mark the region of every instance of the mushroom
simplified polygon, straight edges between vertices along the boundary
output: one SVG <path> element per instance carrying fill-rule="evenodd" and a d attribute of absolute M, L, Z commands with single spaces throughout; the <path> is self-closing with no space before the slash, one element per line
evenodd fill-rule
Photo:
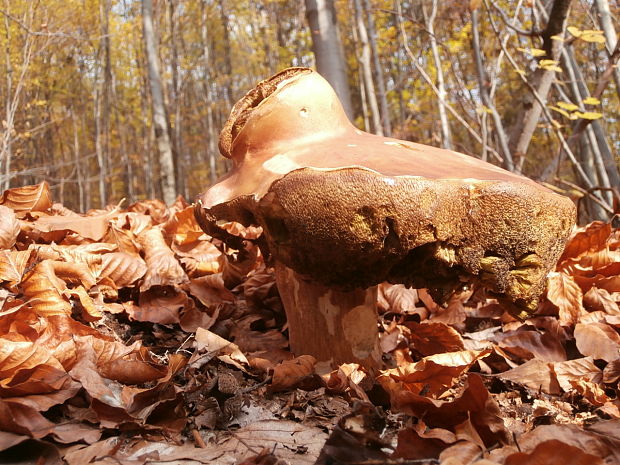
<path fill-rule="evenodd" d="M 318 73 L 306 68 L 289 68 L 260 83 L 235 105 L 220 135 L 219 149 L 222 155 L 232 160 L 233 169 L 199 198 L 195 212 L 199 224 L 208 233 L 240 248 L 241 242 L 222 227 L 225 222 L 236 221 L 246 225 L 260 225 L 264 231 L 258 244 L 275 267 L 277 285 L 286 311 L 291 351 L 296 354 L 311 354 L 320 361 L 332 363 L 357 362 L 371 369 L 381 365 L 377 326 L 376 285 L 385 281 L 426 288 L 439 303 L 446 300 L 452 293 L 472 284 L 482 285 L 495 296 L 518 318 L 525 318 L 535 310 L 548 272 L 558 259 L 576 216 L 573 202 L 526 178 L 464 154 L 406 141 L 372 135 L 356 129 L 347 118 L 332 88 Z"/>

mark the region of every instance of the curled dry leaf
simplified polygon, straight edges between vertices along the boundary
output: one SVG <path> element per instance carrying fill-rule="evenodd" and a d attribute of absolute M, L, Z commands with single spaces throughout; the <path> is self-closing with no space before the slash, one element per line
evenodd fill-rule
<path fill-rule="evenodd" d="M 0 197 L 0 204 L 10 208 L 18 213 L 38 211 L 47 211 L 52 205 L 51 195 L 48 183 L 45 181 L 39 184 L 19 187 L 6 190 Z"/>
<path fill-rule="evenodd" d="M 577 348 L 584 356 L 590 356 L 596 359 L 601 359 L 610 362 L 620 358 L 620 335 L 610 326 L 604 323 L 591 323 L 587 324 L 579 323 L 575 326 L 574 332 Z"/>
<path fill-rule="evenodd" d="M 68 265 L 67 263 L 49 260 L 44 260 L 38 264 L 26 276 L 21 282 L 22 292 L 27 299 L 31 308 L 38 314 L 43 316 L 71 314 L 71 305 L 65 297 L 66 283 L 56 275 L 56 267 Z"/>
<path fill-rule="evenodd" d="M 606 243 L 611 234 L 611 224 L 600 221 L 595 221 L 582 228 L 579 228 L 569 240 L 559 261 L 559 266 L 562 266 L 564 261 L 569 259 L 578 257 L 585 253 L 600 250 L 606 247 Z"/>
<path fill-rule="evenodd" d="M 316 359 L 309 355 L 302 355 L 291 360 L 284 361 L 274 368 L 272 378 L 272 382 L 269 389 L 274 392 L 290 389 L 298 385 L 305 379 L 314 374 L 314 367 L 316 363 Z"/>
<path fill-rule="evenodd" d="M 582 301 L 583 295 L 581 289 L 574 280 L 573 277 L 563 272 L 551 272 L 548 277 L 547 299 L 559 308 L 559 319 L 562 324 L 570 325 L 575 324 L 578 320 L 580 315 L 585 312 Z"/>
<path fill-rule="evenodd" d="M 564 465 L 603 465 L 603 461 L 600 457 L 590 454 L 585 451 L 562 442 L 558 440 L 552 439 L 538 444 L 531 453 L 519 452 L 511 455 L 506 458 L 505 465 L 532 465 L 556 463 L 561 463 Z"/>
<path fill-rule="evenodd" d="M 131 319 L 138 321 L 145 321 L 162 324 L 170 324 L 179 323 L 180 319 L 180 311 L 186 306 L 188 299 L 187 294 L 181 290 L 177 290 L 169 286 L 155 286 L 146 291 L 140 293 L 138 306 L 134 305 L 128 303 L 125 307 L 127 313 Z"/>
<path fill-rule="evenodd" d="M 12 209 L 2 205 L 0 205 L 0 249 L 10 249 L 14 245 L 20 230 L 20 224 L 15 215 Z"/>
<path fill-rule="evenodd" d="M 620 308 L 617 302 L 615 301 L 610 292 L 605 289 L 600 289 L 594 286 L 583 295 L 583 301 L 585 308 L 589 311 L 595 311 L 600 310 L 612 315 L 620 315 Z"/>
<path fill-rule="evenodd" d="M 153 228 L 146 231 L 138 237 L 144 250 L 147 267 L 147 271 L 140 289 L 141 291 L 145 291 L 154 286 L 178 286 L 189 283 L 189 279 L 166 242 L 160 229 L 158 228 Z"/>
<path fill-rule="evenodd" d="M 105 253 L 101 258 L 101 267 L 98 276 L 98 281 L 107 277 L 111 279 L 117 288 L 121 288 L 130 286 L 143 277 L 147 270 L 146 263 L 138 256 L 123 252 Z"/>
<path fill-rule="evenodd" d="M 7 281 L 11 283 L 18 283 L 21 281 L 32 252 L 30 250 L 20 251 L 16 251 L 0 250 L 0 281 Z"/>
<path fill-rule="evenodd" d="M 505 351 L 517 358 L 528 360 L 532 358 L 536 358 L 540 360 L 553 362 L 567 360 L 566 352 L 560 340 L 550 332 L 541 333 L 534 328 L 528 325 L 527 327 L 522 327 L 514 331 L 506 331 L 494 335 L 493 340 Z"/>
<path fill-rule="evenodd" d="M 378 287 L 378 307 L 379 311 L 384 312 L 389 311 L 397 313 L 414 313 L 420 311 L 416 307 L 416 305 L 419 301 L 417 289 L 408 288 L 401 284 L 380 283 Z"/>
<path fill-rule="evenodd" d="M 135 256 L 139 256 L 139 248 L 135 234 L 129 230 L 120 228 L 113 224 L 111 224 L 106 235 L 102 238 L 102 242 L 107 243 L 114 244 L 119 252 L 127 253 Z"/>
<path fill-rule="evenodd" d="M 428 321 L 423 323 L 409 322 L 402 324 L 411 330 L 407 335 L 411 345 L 411 348 L 423 356 L 431 355 L 448 352 L 457 352 L 464 349 L 463 339 L 455 329 L 443 323 L 433 322 Z"/>
<path fill-rule="evenodd" d="M 167 221 L 170 215 L 170 211 L 163 201 L 156 199 L 149 199 L 147 200 L 141 200 L 127 207 L 128 211 L 142 214 L 151 218 L 157 224 L 163 223 Z"/>
<path fill-rule="evenodd" d="M 322 375 L 326 386 L 331 392 L 348 393 L 353 397 L 363 401 L 370 402 L 365 390 L 370 390 L 372 387 L 372 381 L 365 369 L 355 362 L 350 364 L 342 364 L 337 369 L 326 375 Z"/>
<path fill-rule="evenodd" d="M 39 214 L 34 222 L 29 223 L 30 227 L 42 233 L 47 233 L 61 231 L 68 231 L 76 233 L 84 238 L 96 241 L 101 241 L 106 234 L 111 220 L 118 215 L 118 210 L 115 209 L 110 212 L 91 216 L 55 216 Z"/>

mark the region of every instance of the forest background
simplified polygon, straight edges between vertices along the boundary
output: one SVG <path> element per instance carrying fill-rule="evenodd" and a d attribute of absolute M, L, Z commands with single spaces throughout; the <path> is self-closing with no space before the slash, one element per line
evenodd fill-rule
<path fill-rule="evenodd" d="M 228 169 L 217 148 L 218 134 L 235 102 L 257 82 L 288 66 L 314 66 L 332 82 L 355 125 L 367 131 L 461 151 L 531 177 L 575 198 L 581 198 L 581 220 L 609 218 L 618 207 L 620 128 L 618 121 L 620 109 L 620 43 L 616 38 L 620 8 L 618 0 L 414 0 L 287 0 L 0 0 L 0 190 L 48 180 L 56 200 L 81 212 L 126 199 L 162 198 L 170 204 L 178 193 L 191 200 Z"/>

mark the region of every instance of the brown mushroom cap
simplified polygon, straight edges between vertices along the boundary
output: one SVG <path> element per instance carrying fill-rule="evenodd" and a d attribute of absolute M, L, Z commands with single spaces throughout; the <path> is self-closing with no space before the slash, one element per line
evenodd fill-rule
<path fill-rule="evenodd" d="M 383 281 L 429 288 L 438 300 L 465 283 L 478 282 L 517 305 L 516 313 L 533 307 L 544 285 L 544 278 L 559 256 L 575 219 L 574 203 L 530 180 L 464 154 L 362 132 L 350 124 L 333 90 L 321 76 L 307 68 L 290 68 L 261 83 L 236 104 L 220 138 L 220 151 L 234 162 L 232 171 L 202 196 L 196 211 L 197 219 L 210 234 L 226 239 L 226 234 L 216 226 L 219 220 L 258 224 L 263 227 L 266 246 L 275 260 L 322 284 L 345 289 L 369 287 Z"/>

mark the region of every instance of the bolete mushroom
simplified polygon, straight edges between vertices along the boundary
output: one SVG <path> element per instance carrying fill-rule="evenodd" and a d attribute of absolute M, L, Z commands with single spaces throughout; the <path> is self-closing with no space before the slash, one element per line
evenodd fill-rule
<path fill-rule="evenodd" d="M 260 247 L 275 265 L 277 285 L 287 314 L 290 345 L 293 354 L 309 354 L 331 363 L 358 362 L 369 368 L 380 365 L 376 307 L 376 285 L 385 281 L 426 288 L 438 302 L 465 285 L 476 283 L 484 286 L 506 304 L 513 315 L 523 319 L 535 309 L 548 272 L 554 266 L 574 222 L 574 203 L 529 179 L 464 154 L 410 142 L 368 134 L 355 128 L 348 120 L 332 88 L 320 75 L 308 68 L 290 68 L 263 81 L 236 103 L 221 133 L 219 145 L 222 155 L 232 160 L 232 170 L 198 199 L 195 214 L 202 228 L 213 236 L 239 244 L 239 240 L 219 226 L 230 220 L 263 227 Z"/>

